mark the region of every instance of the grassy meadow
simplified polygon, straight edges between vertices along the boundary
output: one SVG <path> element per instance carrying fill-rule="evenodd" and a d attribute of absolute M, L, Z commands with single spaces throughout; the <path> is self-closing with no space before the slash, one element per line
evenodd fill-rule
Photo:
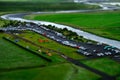
<path fill-rule="evenodd" d="M 120 64 L 114 61 L 109 58 L 102 58 L 100 59 L 93 60 L 87 61 L 83 61 L 83 63 L 91 67 L 99 70 L 108 74 L 112 76 L 120 75 L 120 68 L 119 70 Z"/>
<path fill-rule="evenodd" d="M 3 46 L 1 47 L 0 48 L 0 80 L 18 80 L 40 80 L 38 79 L 47 80 L 64 80 L 70 79 L 71 80 L 96 80 L 100 78 L 101 77 L 87 70 L 80 67 L 78 67 L 74 65 L 67 62 L 61 63 L 53 63 L 55 64 L 49 62 L 49 63 L 41 58 L 15 45 L 14 44 L 7 41 L 1 38 L 4 36 L 6 36 L 6 34 L 2 33 L 0 33 L 0 46 Z M 31 35 L 29 31 L 29 36 L 27 32 L 19 35 L 28 39 L 30 39 L 32 32 L 31 31 Z M 39 38 L 46 39 L 48 39 L 47 38 L 40 36 L 36 34 L 37 35 L 32 36 L 32 37 L 36 38 L 35 41 Z M 52 40 L 50 40 L 50 44 L 53 44 Z M 43 67 L 39 67 L 42 65 L 47 65 Z M 42 45 L 46 44 L 47 43 L 43 43 Z M 47 47 L 49 46 L 44 45 Z M 21 39 L 20 42 L 22 42 Z M 59 76 L 59 79 L 58 78 Z"/>
<path fill-rule="evenodd" d="M 35 66 L 39 66 L 45 64 L 46 64 L 47 61 L 46 61 L 42 59 L 37 56 L 34 55 L 29 52 L 22 49 L 18 47 L 13 44 L 3 40 L 4 39 L 0 39 L 0 46 L 2 46 L 0 49 L 0 60 L 1 58 L 0 63 L 0 69 L 2 69 L 6 68 L 4 69 L 8 68 L 6 69 L 21 67 L 26 67 Z"/>
<path fill-rule="evenodd" d="M 80 59 L 84 58 L 84 56 L 77 54 L 76 51 L 77 49 L 72 48 L 67 46 L 62 45 L 54 41 L 43 36 L 31 31 L 28 31 L 24 33 L 19 35 L 20 36 L 25 38 L 31 41 L 32 41 L 37 44 L 41 46 L 49 48 L 53 50 L 59 51 L 72 58 L 76 59 Z M 42 43 L 38 41 L 39 39 L 42 40 L 46 40 L 49 42 L 42 42 Z"/>
<path fill-rule="evenodd" d="M 6 72 L 0 73 L 0 79 L 3 80 L 7 80 L 11 79 L 12 80 L 17 80 L 15 79 L 20 80 L 41 80 L 39 79 L 45 80 L 49 80 L 47 79 L 52 80 L 68 80 L 66 79 L 73 80 L 96 80 L 100 78 L 99 76 L 93 73 L 82 68 L 80 68 L 74 65 L 67 63 L 63 63 L 65 64 L 60 64 L 49 66 L 42 68 L 35 68 L 29 69 L 17 70 L 9 72 Z M 89 75 L 89 79 L 88 77 Z M 26 76 L 27 75 L 29 76 Z M 80 77 L 81 76 L 83 77 Z"/>
<path fill-rule="evenodd" d="M 119 26 L 120 22 L 120 11 L 115 11 L 115 12 L 110 11 L 106 12 L 108 11 L 104 12 L 98 12 L 82 13 L 68 13 L 52 14 L 47 14 L 29 15 L 24 18 L 31 19 L 45 21 L 53 22 L 62 24 L 69 25 L 73 27 L 81 29 L 95 34 L 101 36 L 114 39 L 119 40 L 120 40 L 120 24 Z"/>

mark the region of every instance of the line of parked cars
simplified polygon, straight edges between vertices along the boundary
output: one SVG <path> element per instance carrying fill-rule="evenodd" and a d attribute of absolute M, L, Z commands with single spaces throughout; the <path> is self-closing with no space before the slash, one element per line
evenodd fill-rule
<path fill-rule="evenodd" d="M 104 51 L 98 51 L 94 49 L 95 50 L 87 50 L 89 49 L 83 46 L 78 46 L 77 43 L 72 42 L 66 39 L 65 38 L 62 34 L 48 29 L 46 28 L 40 27 L 39 29 L 39 26 L 33 25 L 28 25 L 30 24 L 26 25 L 26 27 L 21 27 L 23 26 L 19 27 L 13 27 L 5 28 L 5 30 L 9 30 L 7 29 L 12 30 L 23 30 L 21 29 L 25 30 L 23 29 L 31 30 L 45 36 L 50 38 L 56 41 L 65 45 L 73 47 L 78 48 L 77 52 L 87 56 L 94 56 L 92 55 L 99 56 L 104 56 L 109 55 L 116 54 L 120 53 L 120 50 L 114 47 L 110 46 L 104 46 L 104 50 L 103 48 Z M 99 45 L 103 45 L 100 43 L 96 44 Z M 92 44 L 90 41 L 88 44 Z M 60 37 L 62 38 L 57 38 Z"/>
<path fill-rule="evenodd" d="M 77 52 L 86 56 L 100 56 L 98 57 L 102 56 L 106 56 L 111 55 L 120 54 L 120 50 L 114 47 L 110 46 L 105 46 L 103 51 L 98 51 L 94 49 L 95 50 L 92 50 L 91 54 L 90 52 L 87 48 L 83 47 L 79 47 L 81 48 L 77 50 Z"/>

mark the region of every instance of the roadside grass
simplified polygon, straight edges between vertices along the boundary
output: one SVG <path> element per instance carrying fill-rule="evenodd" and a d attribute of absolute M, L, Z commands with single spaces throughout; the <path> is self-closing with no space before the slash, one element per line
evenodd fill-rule
<path fill-rule="evenodd" d="M 74 66 L 73 68 L 72 64 L 66 63 L 62 64 L 61 64 L 49 66 L 42 68 L 36 68 L 23 70 L 19 70 L 8 72 L 6 72 L 0 73 L 0 79 L 3 80 L 11 80 L 9 79 L 13 80 L 17 80 L 15 79 L 20 80 L 41 80 L 39 79 L 44 80 L 69 80 L 67 79 L 72 80 L 96 80 L 100 78 L 99 76 L 82 68 L 78 67 L 74 65 Z"/>
<path fill-rule="evenodd" d="M 59 23 L 72 26 L 73 27 L 81 29 L 85 31 L 87 31 L 95 34 L 101 36 L 113 39 L 120 40 L 120 35 L 119 37 L 120 33 L 119 31 L 120 29 L 120 11 L 106 11 L 104 12 L 97 12 L 81 13 L 67 13 L 51 14 L 45 14 L 31 15 L 25 16 L 25 18 L 30 19 L 45 21 L 56 22 L 54 23 Z"/>
<path fill-rule="evenodd" d="M 115 76 L 120 74 L 120 70 L 119 67 L 120 69 L 120 64 L 108 58 L 102 58 L 100 59 L 93 60 L 87 61 L 82 61 L 83 63 L 91 67 L 106 73 L 112 76 Z"/>
<path fill-rule="evenodd" d="M 77 59 L 81 59 L 85 57 L 83 56 L 78 54 L 77 55 L 76 50 L 78 50 L 67 46 L 62 45 L 50 39 L 36 33 L 31 31 L 28 31 L 19 35 L 20 36 L 32 41 L 37 44 L 41 45 L 41 46 L 49 48 L 54 50 L 59 51 L 72 58 Z M 40 43 L 39 40 L 39 39 L 44 40 L 48 40 L 48 42 L 44 42 Z M 48 52 L 49 52 L 49 51 L 48 50 Z"/>

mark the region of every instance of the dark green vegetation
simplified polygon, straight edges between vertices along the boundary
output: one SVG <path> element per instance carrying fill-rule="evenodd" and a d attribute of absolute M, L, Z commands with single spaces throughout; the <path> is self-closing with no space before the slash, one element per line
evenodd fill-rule
<path fill-rule="evenodd" d="M 0 73 L 0 79 L 3 80 L 10 80 L 8 79 L 17 80 L 15 79 L 20 80 L 41 80 L 39 79 L 45 80 L 49 80 L 47 79 L 52 80 L 68 80 L 66 79 L 73 80 L 96 80 L 100 77 L 82 68 L 80 68 L 76 66 L 72 65 L 68 63 L 64 63 L 62 64 L 58 64 L 50 66 L 49 66 L 42 68 L 36 68 L 19 70 L 8 72 L 6 72 Z M 85 77 L 88 76 L 89 76 L 89 78 Z M 77 73 L 76 71 L 77 69 Z M 80 77 L 81 76 L 83 77 Z"/>
<path fill-rule="evenodd" d="M 18 21 L 5 20 L 0 18 L 0 28 L 3 27 L 7 27 L 11 25 L 15 27 L 16 26 L 20 25 L 24 25 L 26 23 Z"/>
<path fill-rule="evenodd" d="M 68 25 L 78 28 L 79 28 L 83 30 L 96 34 L 101 36 L 111 38 L 113 39 L 120 40 L 120 24 L 119 26 L 120 22 L 120 11 L 114 11 L 116 12 L 109 11 L 111 12 L 99 12 L 83 13 L 71 13 L 67 14 L 67 13 L 62 14 L 64 13 L 60 14 L 44 14 L 36 15 L 32 15 L 25 17 L 28 19 L 40 20 L 54 22 Z"/>
<path fill-rule="evenodd" d="M 0 11 L 49 11 L 53 10 L 51 11 L 62 10 L 71 10 L 86 9 L 93 9 L 100 8 L 98 6 L 90 5 L 81 4 L 71 3 L 57 3 L 59 2 L 53 3 L 47 3 L 41 2 L 43 3 L 39 2 L 0 2 Z"/>
<path fill-rule="evenodd" d="M 90 42 L 95 42 L 93 41 L 83 38 L 83 36 L 79 36 L 77 33 L 73 32 L 70 30 L 69 30 L 66 28 L 61 29 L 51 25 L 46 25 L 48 26 L 44 25 L 43 26 L 45 27 L 52 30 L 56 31 L 60 33 L 67 38 L 67 39 L 76 41 L 77 42 L 85 42 L 83 43 Z"/>
<path fill-rule="evenodd" d="M 0 0 L 3 1 L 7 1 L 20 2 L 27 2 L 25 1 L 30 2 L 72 2 L 74 0 Z"/>

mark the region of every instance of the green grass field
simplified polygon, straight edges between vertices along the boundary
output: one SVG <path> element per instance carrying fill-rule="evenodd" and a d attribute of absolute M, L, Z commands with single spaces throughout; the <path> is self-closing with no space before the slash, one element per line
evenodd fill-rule
<path fill-rule="evenodd" d="M 20 80 L 41 80 L 39 79 L 45 80 L 49 80 L 47 79 L 52 80 L 69 80 L 67 79 L 72 80 L 96 80 L 101 77 L 99 77 L 99 76 L 82 68 L 80 68 L 76 66 L 66 63 L 62 64 L 60 64 L 46 67 L 42 68 L 37 68 L 22 70 L 17 70 L 9 72 L 6 72 L 0 73 L 0 79 L 3 80 L 11 80 L 9 79 L 13 80 L 17 80 L 15 79 Z M 81 76 L 83 77 L 80 77 Z"/>
<path fill-rule="evenodd" d="M 59 51 L 65 54 L 66 55 L 67 55 L 72 58 L 77 59 L 81 59 L 85 57 L 83 56 L 82 56 L 76 53 L 76 50 L 78 49 L 71 48 L 60 44 L 54 41 L 49 39 L 34 32 L 28 31 L 28 32 L 18 35 L 22 37 L 23 37 L 29 40 L 34 42 L 35 43 L 40 45 L 54 50 Z M 44 40 L 48 40 L 48 42 L 45 42 L 41 43 L 38 41 L 39 39 Z"/>
<path fill-rule="evenodd" d="M 6 36 L 6 34 L 1 33 L 0 36 L 0 46 L 3 46 L 1 47 L 0 48 L 0 66 L 0 70 L 1 68 L 0 75 L 0 80 L 31 80 L 40 80 L 38 79 L 47 80 L 65 80 L 69 79 L 72 80 L 96 80 L 100 78 L 101 77 L 87 70 L 76 66 L 68 63 L 61 63 L 55 64 L 47 65 L 45 64 L 50 64 L 37 56 L 34 55 L 29 52 L 24 50 L 17 46 L 3 39 L 2 40 L 2 36 Z M 41 68 L 39 66 L 42 65 L 46 65 L 45 67 Z M 37 66 L 37 68 L 33 68 L 36 66 Z M 8 70 L 6 72 L 6 69 L 10 69 Z M 22 68 L 21 68 L 18 67 L 23 67 L 23 70 Z M 27 68 L 24 69 L 24 66 L 25 67 Z M 45 40 L 44 36 L 42 39 L 44 38 Z M 3 69 L 5 70 L 2 70 Z M 9 71 L 10 70 L 12 71 Z"/>
<path fill-rule="evenodd" d="M 41 48 L 32 44 L 21 39 L 17 38 L 19 40 L 19 42 L 15 42 L 16 38 L 11 35 L 9 35 L 7 34 L 5 35 L 7 39 L 9 37 L 9 40 L 13 41 L 14 43 L 17 43 L 18 45 L 23 46 L 25 49 L 28 46 L 29 48 L 28 49 L 35 52 L 36 54 L 43 56 L 49 59 L 52 60 L 52 64 L 57 64 L 57 63 L 67 62 L 66 60 L 54 52 L 49 52 L 49 50 L 44 49 L 49 47 Z M 26 39 L 33 42 L 33 43 L 35 43 L 33 39 L 31 40 L 31 39 L 24 38 Z M 47 53 L 50 53 L 51 54 L 51 56 L 48 55 Z M 41 52 L 38 51 L 39 49 Z M 34 36 L 36 36 L 35 34 Z M 36 43 L 37 45 L 38 43 Z M 32 33 L 32 32 L 31 32 Z M 34 37 L 35 38 L 35 37 Z M 33 41 L 32 40 L 33 40 Z M 41 46 L 41 45 L 40 45 Z M 42 46 L 43 47 L 43 46 Z"/>
<path fill-rule="evenodd" d="M 45 68 L 41 68 L 38 66 L 45 65 L 49 64 L 49 63 L 37 56 L 11 43 L 10 42 L 3 39 L 2 40 L 3 35 L 5 38 L 6 34 L 2 33 L 0 33 L 0 46 L 3 46 L 1 47 L 0 48 L 0 80 L 41 80 L 39 79 L 46 80 L 64 80 L 68 80 L 66 79 L 75 80 L 95 80 L 100 78 L 99 76 L 85 69 L 72 65 L 68 63 L 54 64 L 50 63 L 52 64 L 48 66 L 43 67 Z M 10 12 L 1 12 L 0 14 L 3 14 L 8 13 Z M 47 39 L 41 36 L 41 37 L 38 38 Z M 1 22 L 0 20 L 0 24 L 3 24 L 2 20 Z M 28 36 L 28 38 L 31 34 L 29 35 L 25 35 L 26 37 Z M 63 48 L 67 49 L 64 47 L 63 47 Z M 38 37 L 37 35 L 36 38 Z M 72 48 L 67 48 L 70 49 Z M 38 68 L 33 68 L 36 67 Z M 77 69 L 77 73 L 76 71 Z M 89 79 L 88 77 L 89 75 Z M 83 77 L 80 77 L 81 76 Z"/>
<path fill-rule="evenodd" d="M 46 61 L 35 55 L 34 55 L 27 51 L 22 49 L 15 45 L 9 42 L 2 39 L 1 38 L 0 36 L 0 46 L 2 46 L 0 49 L 0 60 L 1 58 L 0 63 L 0 69 L 2 69 L 6 68 L 4 69 L 8 68 L 6 69 L 13 68 L 22 67 L 39 66 L 47 63 L 47 61 Z"/>
<path fill-rule="evenodd" d="M 79 28 L 86 31 L 99 35 L 105 37 L 114 39 L 119 40 L 120 40 L 120 24 L 119 26 L 120 22 L 120 11 L 117 11 L 113 12 L 99 12 L 83 13 L 66 13 L 62 14 L 64 13 L 60 14 L 48 14 L 32 15 L 27 16 L 24 18 L 37 20 L 48 21 L 58 23 L 69 25 L 73 27 Z"/>
<path fill-rule="evenodd" d="M 84 64 L 86 64 L 91 67 L 99 70 L 113 76 L 120 75 L 120 71 L 119 67 L 120 69 L 120 64 L 108 58 L 102 58 L 100 59 L 93 60 L 87 61 L 83 61 Z"/>
<path fill-rule="evenodd" d="M 27 2 L 25 1 L 29 2 L 31 1 L 32 2 L 72 2 L 74 0 L 0 0 L 3 1 L 10 1 L 15 2 L 13 1 L 18 2 Z"/>

